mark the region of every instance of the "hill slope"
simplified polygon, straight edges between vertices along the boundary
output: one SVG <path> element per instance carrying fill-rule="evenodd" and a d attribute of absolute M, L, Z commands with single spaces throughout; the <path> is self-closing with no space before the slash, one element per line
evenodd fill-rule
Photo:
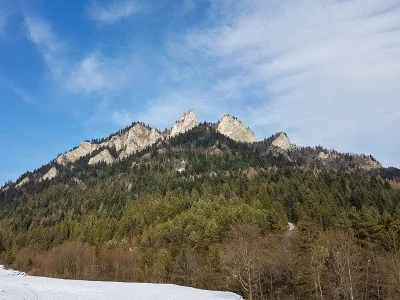
<path fill-rule="evenodd" d="M 399 169 L 385 169 L 371 156 L 338 153 L 320 147 L 298 147 L 291 144 L 286 134 L 278 133 L 262 141 L 247 143 L 239 142 L 245 137 L 252 139 L 253 135 L 245 126 L 234 118 L 225 118 L 228 136 L 218 131 L 218 124 L 204 123 L 192 126 L 197 122 L 191 112 L 187 123 L 183 115 L 174 131 L 159 132 L 143 124 L 135 124 L 103 140 L 94 140 L 60 156 L 65 158 L 60 162 L 55 160 L 33 172 L 25 174 L 15 183 L 10 183 L 0 194 L 0 259 L 15 268 L 43 276 L 91 280 L 155 282 L 172 283 L 209 289 L 230 290 L 252 298 L 308 299 L 318 291 L 327 299 L 348 298 L 347 281 L 348 270 L 338 273 L 344 261 L 351 259 L 354 282 L 350 285 L 357 298 L 373 299 L 376 289 L 386 300 L 398 292 L 396 267 L 390 262 L 398 260 L 400 196 L 398 187 Z M 101 153 L 110 160 L 91 163 Z M 240 125 L 239 135 L 231 135 L 236 123 Z M 296 224 L 296 230 L 288 231 L 288 221 Z M 158 139 L 149 138 L 156 131 Z"/>

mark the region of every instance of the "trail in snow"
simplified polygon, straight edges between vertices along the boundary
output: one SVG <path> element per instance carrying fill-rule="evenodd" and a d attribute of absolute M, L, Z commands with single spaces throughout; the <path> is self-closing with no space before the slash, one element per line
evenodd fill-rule
<path fill-rule="evenodd" d="M 243 298 L 234 293 L 203 290 L 174 285 L 164 284 L 136 283 L 101 282 L 74 280 L 66 280 L 41 277 L 28 276 L 21 272 L 5 269 L 0 264 L 0 300 L 101 300 L 190 300 L 243 300 Z"/>

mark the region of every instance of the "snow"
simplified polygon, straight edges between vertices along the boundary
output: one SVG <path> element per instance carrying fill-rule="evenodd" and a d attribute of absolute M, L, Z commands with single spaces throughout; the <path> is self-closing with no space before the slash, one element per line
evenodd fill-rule
<path fill-rule="evenodd" d="M 74 280 L 66 280 L 41 277 L 28 276 L 24 273 L 6 269 L 0 265 L 0 300 L 107 300 L 189 300 L 243 300 L 243 298 L 233 293 L 227 292 L 209 291 L 174 285 L 165 284 L 135 283 L 101 282 Z"/>

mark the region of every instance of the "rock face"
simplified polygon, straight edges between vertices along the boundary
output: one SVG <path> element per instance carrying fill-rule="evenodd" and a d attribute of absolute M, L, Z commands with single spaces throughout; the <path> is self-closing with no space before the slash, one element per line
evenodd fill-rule
<path fill-rule="evenodd" d="M 318 154 L 318 158 L 322 160 L 335 159 L 338 157 L 336 154 L 322 152 L 322 151 Z"/>
<path fill-rule="evenodd" d="M 360 169 L 363 169 L 368 171 L 370 170 L 377 169 L 382 167 L 381 163 L 378 162 L 369 157 L 362 157 L 358 156 L 356 159 L 358 165 Z"/>
<path fill-rule="evenodd" d="M 79 147 L 65 154 L 58 157 L 56 161 L 57 163 L 61 165 L 65 165 L 68 163 L 73 163 L 83 157 L 91 153 L 99 148 L 99 145 L 95 144 L 91 144 L 90 142 L 82 142 Z"/>
<path fill-rule="evenodd" d="M 228 115 L 223 117 L 223 119 L 218 123 L 217 131 L 234 140 L 239 142 L 250 143 L 258 142 L 257 141 L 255 134 L 247 127 L 240 121 L 235 118 Z"/>
<path fill-rule="evenodd" d="M 281 132 L 283 133 L 279 133 L 278 135 L 272 143 L 272 146 L 276 147 L 285 151 L 292 149 L 292 146 L 286 134 L 286 133 Z"/>
<path fill-rule="evenodd" d="M 104 162 L 107 164 L 111 164 L 115 162 L 115 160 L 110 153 L 109 150 L 106 149 L 104 150 L 95 156 L 90 159 L 88 163 L 90 165 L 94 165 L 99 163 Z"/>
<path fill-rule="evenodd" d="M 16 188 L 20 188 L 24 185 L 30 182 L 30 178 L 29 177 L 25 177 L 21 182 L 16 185 Z"/>
<path fill-rule="evenodd" d="M 120 145 L 123 150 L 120 155 L 120 158 L 123 158 L 154 144 L 163 137 L 156 129 L 146 127 L 140 124 L 136 124 L 126 133 L 120 137 L 121 140 L 116 139 L 115 141 L 117 145 Z M 117 150 L 118 152 L 117 146 L 115 146 Z"/>
<path fill-rule="evenodd" d="M 53 167 L 38 181 L 50 180 L 54 178 L 58 175 L 58 172 L 56 168 L 54 167 Z"/>
<path fill-rule="evenodd" d="M 1 191 L 3 192 L 7 192 L 5 191 L 9 190 L 9 186 L 4 187 Z"/>
<path fill-rule="evenodd" d="M 189 112 L 183 114 L 180 120 L 181 121 L 176 122 L 170 134 L 170 137 L 183 133 L 199 125 L 194 110 L 190 110 Z"/>

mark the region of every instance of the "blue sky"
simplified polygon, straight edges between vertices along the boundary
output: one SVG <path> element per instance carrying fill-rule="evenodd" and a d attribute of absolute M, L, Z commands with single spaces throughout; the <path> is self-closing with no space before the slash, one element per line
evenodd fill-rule
<path fill-rule="evenodd" d="M 0 185 L 8 179 L 15 180 L 22 172 L 37 168 L 86 139 L 103 137 L 135 121 L 141 121 L 162 129 L 172 126 L 184 111 L 194 108 L 200 121 L 216 121 L 226 114 L 234 114 L 253 130 L 259 139 L 284 130 L 296 145 L 321 145 L 341 151 L 372 154 L 386 166 L 400 166 L 400 51 L 400 0 L 222 0 L 218 1 L 194 0 L 166 0 L 150 1 L 128 0 L 100 1 L 0 0 L 0 91 L 2 107 L 0 111 Z"/>

